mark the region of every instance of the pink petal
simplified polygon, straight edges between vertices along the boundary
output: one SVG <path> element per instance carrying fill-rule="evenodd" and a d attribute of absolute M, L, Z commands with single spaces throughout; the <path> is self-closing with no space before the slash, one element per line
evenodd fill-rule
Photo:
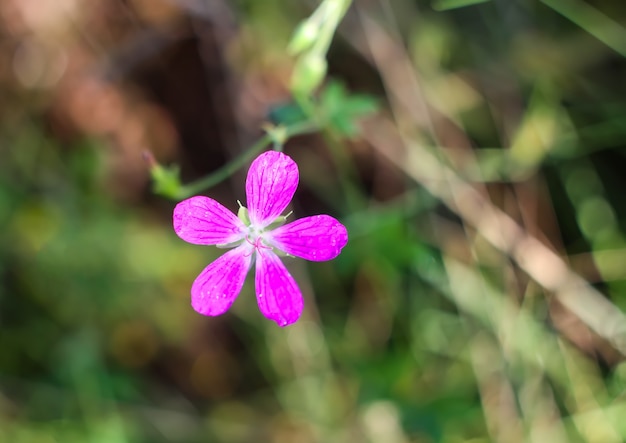
<path fill-rule="evenodd" d="M 278 249 L 291 255 L 313 261 L 323 261 L 332 259 L 338 256 L 342 248 L 347 244 L 348 234 L 345 226 L 331 216 L 325 215 L 319 215 L 303 218 L 277 228 L 265 236 L 267 240 Z"/>
<path fill-rule="evenodd" d="M 285 209 L 291 200 L 298 185 L 299 175 L 297 166 L 293 160 L 285 154 L 274 151 L 267 151 L 255 159 L 249 168 L 246 184 L 247 203 L 251 222 L 257 227 L 263 228 L 275 220 Z"/>
<path fill-rule="evenodd" d="M 282 328 L 298 320 L 303 310 L 303 298 L 301 292 L 296 283 L 277 255 L 267 248 L 257 253 L 255 281 L 258 305 L 262 313 L 265 317 L 274 321 Z"/>
<path fill-rule="evenodd" d="M 245 225 L 236 215 L 216 201 L 210 198 L 202 196 L 195 196 L 178 203 L 174 210 L 173 217 L 174 230 L 178 236 L 189 243 L 205 245 L 224 244 L 231 243 L 244 238 Z"/>
<path fill-rule="evenodd" d="M 249 245 L 245 244 L 227 252 L 206 267 L 196 279 L 191 288 L 191 302 L 193 309 L 203 315 L 216 316 L 222 314 L 228 310 L 240 292 L 251 264 L 251 253 Z"/>

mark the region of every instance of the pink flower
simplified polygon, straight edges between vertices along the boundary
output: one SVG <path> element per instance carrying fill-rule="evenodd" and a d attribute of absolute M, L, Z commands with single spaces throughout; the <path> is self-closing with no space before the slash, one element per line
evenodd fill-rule
<path fill-rule="evenodd" d="M 347 229 L 339 222 L 328 214 L 306 217 L 284 225 L 285 217 L 280 215 L 290 202 L 298 185 L 299 175 L 297 166 L 291 158 L 281 152 L 269 151 L 262 154 L 251 163 L 246 182 L 247 208 L 239 208 L 239 217 L 213 199 L 202 196 L 196 196 L 180 202 L 174 209 L 173 218 L 174 229 L 178 236 L 189 243 L 233 248 L 207 266 L 194 281 L 191 290 L 193 308 L 201 314 L 215 316 L 225 313 L 233 303 L 242 288 L 249 269 L 254 261 L 256 268 L 255 282 L 258 305 L 264 316 L 275 321 L 280 327 L 296 322 L 303 311 L 303 298 L 299 287 L 278 256 L 276 251 L 313 261 L 325 261 L 337 257 L 348 240 Z"/>

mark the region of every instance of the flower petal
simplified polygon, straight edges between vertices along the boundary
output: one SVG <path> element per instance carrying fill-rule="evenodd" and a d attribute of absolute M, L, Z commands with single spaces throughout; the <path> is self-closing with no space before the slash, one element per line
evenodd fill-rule
<path fill-rule="evenodd" d="M 185 241 L 193 244 L 210 245 L 231 243 L 244 238 L 245 225 L 235 214 L 213 199 L 202 196 L 195 196 L 178 203 L 173 212 L 173 224 L 176 234 Z"/>
<path fill-rule="evenodd" d="M 265 227 L 275 220 L 285 209 L 291 200 L 298 185 L 299 175 L 297 165 L 290 157 L 282 153 L 274 151 L 267 151 L 255 159 L 251 165 L 247 175 L 246 186 L 247 201 L 251 223 L 258 228 Z"/>
<path fill-rule="evenodd" d="M 228 310 L 240 292 L 251 264 L 251 253 L 249 245 L 245 244 L 227 252 L 206 267 L 196 279 L 191 288 L 191 302 L 193 309 L 203 315 L 216 316 L 222 314 Z"/>
<path fill-rule="evenodd" d="M 300 290 L 295 281 L 277 255 L 268 249 L 257 252 L 255 281 L 258 305 L 262 313 L 265 317 L 274 321 L 282 328 L 298 320 L 303 310 L 303 298 Z"/>
<path fill-rule="evenodd" d="M 342 248 L 347 244 L 348 234 L 345 226 L 331 216 L 325 215 L 319 215 L 303 218 L 277 228 L 264 236 L 270 243 L 278 249 L 291 255 L 313 261 L 323 261 L 332 259 L 338 256 Z"/>

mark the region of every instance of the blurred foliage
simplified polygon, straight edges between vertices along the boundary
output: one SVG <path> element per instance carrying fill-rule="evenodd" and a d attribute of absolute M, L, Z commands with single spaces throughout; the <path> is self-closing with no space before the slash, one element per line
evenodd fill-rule
<path fill-rule="evenodd" d="M 286 50 L 292 33 L 312 11 L 307 3 L 272 0 L 260 2 L 6 0 L 0 3 L 0 310 L 0 443 L 283 442 L 620 442 L 626 440 L 626 364 L 611 342 L 590 326 L 589 317 L 604 322 L 603 303 L 585 305 L 586 319 L 576 315 L 551 291 L 529 276 L 511 255 L 497 248 L 456 208 L 426 190 L 467 182 L 489 199 L 483 213 L 498 208 L 551 249 L 611 306 L 626 310 L 626 204 L 624 182 L 626 126 L 625 39 L 626 7 L 619 2 L 571 0 L 414 1 L 354 2 L 343 19 L 327 55 L 329 77 L 315 94 L 293 103 L 289 87 L 295 60 Z M 192 280 L 221 251 L 185 244 L 171 229 L 172 202 L 152 194 L 149 161 L 181 166 L 160 169 L 162 193 L 174 198 L 184 182 L 204 184 L 205 192 L 234 210 L 242 197 L 246 155 L 285 142 L 284 150 L 298 162 L 302 180 L 292 210 L 299 216 L 326 212 L 344 221 L 351 240 L 338 259 L 325 263 L 286 262 L 306 296 L 305 314 L 297 324 L 282 330 L 259 314 L 250 280 L 230 312 L 219 318 L 200 317 L 188 304 Z M 428 171 L 431 159 L 455 172 L 453 177 L 410 175 L 416 165 Z M 473 204 L 469 195 L 454 195 L 459 206 Z M 319 133 L 297 126 L 312 118 Z M 549 276 L 558 270 L 537 263 Z M 389 161 L 399 151 L 403 161 Z"/>

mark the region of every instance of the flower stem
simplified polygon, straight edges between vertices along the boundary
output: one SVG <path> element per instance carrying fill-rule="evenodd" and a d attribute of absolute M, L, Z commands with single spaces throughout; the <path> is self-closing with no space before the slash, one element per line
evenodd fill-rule
<path fill-rule="evenodd" d="M 187 198 L 210 188 L 220 183 L 229 177 L 239 169 L 248 163 L 271 142 L 274 150 L 281 150 L 285 141 L 289 138 L 297 135 L 314 132 L 319 129 L 317 123 L 310 121 L 304 121 L 285 127 L 283 132 L 284 140 L 277 140 L 271 130 L 258 140 L 249 148 L 217 170 L 203 177 L 185 185 L 180 186 L 172 198 L 179 200 Z"/>

